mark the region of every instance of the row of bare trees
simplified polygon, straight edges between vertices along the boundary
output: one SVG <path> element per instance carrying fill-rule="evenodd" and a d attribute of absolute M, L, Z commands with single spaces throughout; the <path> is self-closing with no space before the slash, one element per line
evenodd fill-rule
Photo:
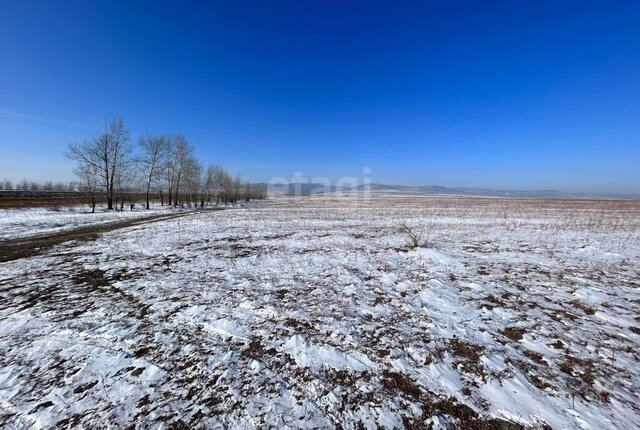
<path fill-rule="evenodd" d="M 14 183 L 8 179 L 0 180 L 0 191 L 9 191 L 13 190 L 18 191 L 45 191 L 68 192 L 72 192 L 77 190 L 77 184 L 73 182 L 67 184 L 60 182 L 55 183 L 51 181 L 44 182 L 40 182 L 23 179 L 22 181 Z"/>
<path fill-rule="evenodd" d="M 141 138 L 137 147 L 131 144 L 130 134 L 123 120 L 118 119 L 110 122 L 103 132 L 83 143 L 70 145 L 67 156 L 78 163 L 74 171 L 80 181 L 81 187 L 88 197 L 93 211 L 98 199 L 103 195 L 109 209 L 124 208 L 125 200 L 131 203 L 133 194 L 143 192 L 145 197 L 145 208 L 150 209 L 150 200 L 156 196 L 162 205 L 177 206 L 201 206 L 216 203 L 235 203 L 241 200 L 261 199 L 266 196 L 263 188 L 243 183 L 239 177 L 233 177 L 221 168 L 213 165 L 205 166 L 195 158 L 193 148 L 183 136 L 155 135 L 148 135 Z"/>

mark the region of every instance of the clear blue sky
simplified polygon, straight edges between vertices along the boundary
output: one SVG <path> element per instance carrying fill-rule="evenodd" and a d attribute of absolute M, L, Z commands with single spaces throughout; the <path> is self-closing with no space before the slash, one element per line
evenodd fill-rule
<path fill-rule="evenodd" d="M 640 1 L 547 1 L 462 2 L 392 1 L 385 2 L 275 1 L 166 2 L 104 1 L 0 1 L 0 177 L 63 180 L 71 179 L 71 163 L 62 155 L 68 143 L 82 141 L 112 117 L 123 116 L 135 137 L 145 133 L 183 133 L 195 147 L 201 159 L 219 163 L 255 182 L 300 171 L 307 176 L 360 175 L 364 166 L 372 168 L 372 181 L 386 183 L 526 189 L 549 188 L 573 191 L 640 192 Z"/>

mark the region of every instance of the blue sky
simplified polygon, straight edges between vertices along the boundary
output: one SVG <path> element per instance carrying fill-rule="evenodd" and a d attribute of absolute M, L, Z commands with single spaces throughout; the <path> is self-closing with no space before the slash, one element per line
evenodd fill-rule
<path fill-rule="evenodd" d="M 435 2 L 225 1 L 221 2 L 17 1 L 0 0 L 0 178 L 48 180 L 71 180 L 71 163 L 62 156 L 68 143 L 82 141 L 112 117 L 123 116 L 135 138 L 144 133 L 182 133 L 190 140 L 202 160 L 218 163 L 254 182 L 301 172 L 306 176 L 358 176 L 364 167 L 372 168 L 372 181 L 381 183 L 638 193 L 640 187 L 640 2 L 610 1 L 514 2 Z"/>

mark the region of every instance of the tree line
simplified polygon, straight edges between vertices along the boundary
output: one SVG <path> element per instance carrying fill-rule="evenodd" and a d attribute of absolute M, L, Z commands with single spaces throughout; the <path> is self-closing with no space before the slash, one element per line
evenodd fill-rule
<path fill-rule="evenodd" d="M 78 191 L 78 185 L 74 182 L 70 182 L 66 184 L 61 182 L 54 183 L 53 181 L 42 182 L 32 181 L 25 179 L 14 184 L 11 180 L 5 179 L 0 181 L 0 191 L 9 191 L 13 190 L 20 191 L 45 191 L 68 192 L 73 192 Z"/>
<path fill-rule="evenodd" d="M 144 193 L 146 210 L 150 208 L 151 197 L 157 197 L 162 205 L 181 207 L 201 207 L 216 203 L 235 203 L 241 200 L 262 199 L 266 196 L 264 188 L 245 183 L 238 176 L 234 177 L 220 167 L 212 164 L 205 165 L 195 158 L 193 148 L 184 136 L 156 135 L 141 136 L 137 145 L 132 144 L 129 131 L 122 119 L 111 120 L 100 134 L 82 143 L 69 145 L 66 155 L 77 163 L 74 172 L 78 178 L 80 189 L 86 194 L 93 212 L 97 201 L 102 197 L 106 200 L 108 209 L 123 209 L 128 202 L 132 207 L 135 194 Z"/>

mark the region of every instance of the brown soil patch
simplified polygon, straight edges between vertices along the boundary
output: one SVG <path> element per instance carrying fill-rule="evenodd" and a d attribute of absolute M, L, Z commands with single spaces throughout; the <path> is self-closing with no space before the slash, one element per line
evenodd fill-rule
<path fill-rule="evenodd" d="M 592 307 L 577 301 L 573 301 L 569 303 L 573 305 L 573 306 L 581 310 L 586 314 L 591 315 L 595 314 L 595 309 Z"/>
<path fill-rule="evenodd" d="M 478 363 L 480 361 L 480 357 L 482 353 L 482 347 L 479 345 L 472 344 L 461 340 L 456 338 L 449 340 L 448 343 L 453 353 L 458 356 L 463 357 L 470 361 L 474 363 Z"/>
<path fill-rule="evenodd" d="M 422 390 L 407 376 L 401 373 L 387 370 L 383 371 L 382 385 L 388 390 L 394 392 L 400 392 L 412 398 L 417 399 L 420 397 Z"/>
<path fill-rule="evenodd" d="M 538 364 L 543 364 L 545 363 L 543 355 L 534 351 L 530 350 L 524 350 L 524 355 L 531 359 L 533 361 Z"/>
<path fill-rule="evenodd" d="M 517 341 L 522 339 L 524 334 L 526 333 L 526 329 L 522 328 L 512 327 L 508 327 L 500 331 L 500 333 L 512 340 Z"/>

